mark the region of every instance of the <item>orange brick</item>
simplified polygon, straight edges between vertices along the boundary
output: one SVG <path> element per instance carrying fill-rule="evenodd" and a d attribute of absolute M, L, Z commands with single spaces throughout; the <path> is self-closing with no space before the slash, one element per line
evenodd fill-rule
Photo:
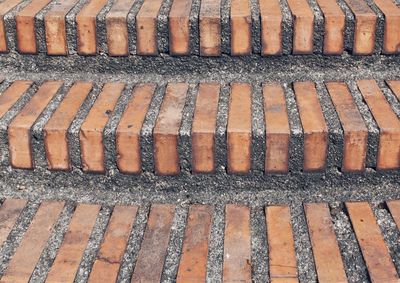
<path fill-rule="evenodd" d="M 16 81 L 10 85 L 0 96 L 0 118 L 4 116 L 11 108 L 22 96 L 31 86 L 33 82 L 31 81 Z"/>
<path fill-rule="evenodd" d="M 67 55 L 68 51 L 66 31 L 66 20 L 65 18 L 68 13 L 76 4 L 79 0 L 65 0 L 60 3 L 55 5 L 46 13 L 45 18 L 45 26 L 46 38 L 47 54 L 52 55 Z"/>
<path fill-rule="evenodd" d="M 43 202 L 40 206 L 37 212 L 24 235 L 24 236 L 9 264 L 1 280 L 2 283 L 17 283 L 28 282 L 43 251 L 49 238 L 55 224 L 64 206 L 64 202 Z"/>
<path fill-rule="evenodd" d="M 388 86 L 389 86 L 393 93 L 397 96 L 398 100 L 400 100 L 400 81 L 387 81 Z"/>
<path fill-rule="evenodd" d="M 221 5 L 221 0 L 202 0 L 201 3 L 199 19 L 200 46 L 200 56 L 219 56 L 221 53 L 221 15 L 220 11 Z"/>
<path fill-rule="evenodd" d="M 345 0 L 348 5 L 354 14 L 356 22 L 355 26 L 355 30 L 353 48 L 353 54 L 358 55 L 369 55 L 373 53 L 375 45 L 375 37 L 377 17 L 365 1 L 361 0 Z"/>
<path fill-rule="evenodd" d="M 290 210 L 288 206 L 271 206 L 265 208 L 267 231 L 267 237 L 269 253 L 269 271 L 271 282 L 290 282 L 298 282 L 297 277 L 297 267 L 294 243 L 292 228 L 291 223 Z"/>
<path fill-rule="evenodd" d="M 399 230 L 400 228 L 400 200 L 390 200 L 392 201 L 387 201 L 387 205 L 394 220 Z"/>
<path fill-rule="evenodd" d="M 342 170 L 345 172 L 362 172 L 365 168 L 365 164 L 367 148 L 368 132 L 362 117 L 356 106 L 352 97 L 345 83 L 335 82 L 327 82 L 326 86 L 338 114 L 344 133 L 344 144 L 343 155 Z"/>
<path fill-rule="evenodd" d="M 343 53 L 344 45 L 345 16 L 343 12 L 335 0 L 317 0 L 317 2 L 322 11 L 324 18 L 324 54 L 333 55 L 339 55 Z"/>
<path fill-rule="evenodd" d="M 36 31 L 35 28 L 35 16 L 52 1 L 50 0 L 33 0 L 23 9 L 15 16 L 16 26 L 17 40 L 18 46 L 18 50 L 20 53 L 35 54 L 37 53 Z"/>
<path fill-rule="evenodd" d="M 142 164 L 141 159 L 141 155 L 140 138 L 142 126 L 152 98 L 156 87 L 156 84 L 143 84 L 135 87 L 132 98 L 122 116 L 116 131 L 117 164 L 120 171 L 124 173 L 140 173 Z"/>
<path fill-rule="evenodd" d="M 97 16 L 107 3 L 108 0 L 90 0 L 76 16 L 77 36 L 78 54 L 83 55 L 96 55 L 97 51 L 97 31 L 96 24 Z"/>
<path fill-rule="evenodd" d="M 248 207 L 239 205 L 228 204 L 225 209 L 224 259 L 223 266 L 223 282 L 251 282 L 251 245 L 250 222 L 250 210 Z"/>
<path fill-rule="evenodd" d="M 103 131 L 112 114 L 120 96 L 125 87 L 125 83 L 106 83 L 104 86 L 102 91 L 98 97 L 81 127 L 79 135 L 80 139 L 81 153 L 83 171 L 90 172 L 102 173 L 105 171 L 104 160 Z"/>
<path fill-rule="evenodd" d="M 252 24 L 251 13 L 250 7 L 249 0 L 232 0 L 231 3 L 230 19 L 231 31 L 231 55 L 247 55 L 251 54 L 251 28 Z"/>
<path fill-rule="evenodd" d="M 5 29 L 4 16 L 15 7 L 24 0 L 6 0 L 0 3 L 0 52 L 8 52 L 7 39 L 6 31 Z"/>
<path fill-rule="evenodd" d="M 162 4 L 162 0 L 145 0 L 136 17 L 137 47 L 137 55 L 158 55 L 157 38 L 157 17 Z"/>
<path fill-rule="evenodd" d="M 91 233 L 96 221 L 101 206 L 97 205 L 82 204 L 78 204 L 75 211 L 61 245 L 46 279 L 46 283 L 52 283 L 73 282 L 77 272 L 84 252 L 89 240 Z"/>
<path fill-rule="evenodd" d="M 313 44 L 314 22 L 314 15 L 310 7 L 308 2 L 305 0 L 288 0 L 288 4 L 294 19 L 294 24 L 293 47 L 293 54 L 313 54 Z"/>
<path fill-rule="evenodd" d="M 154 204 L 151 209 L 144 237 L 141 246 L 131 282 L 133 283 L 150 282 L 160 282 L 165 259 L 166 252 L 169 240 L 170 232 L 174 215 L 175 207 L 174 205 Z"/>
<path fill-rule="evenodd" d="M 396 169 L 400 168 L 400 121 L 394 112 L 375 81 L 371 80 L 361 80 L 357 82 L 358 87 L 364 98 L 378 126 L 380 131 L 379 146 L 377 160 L 377 169 Z"/>
<path fill-rule="evenodd" d="M 48 166 L 50 170 L 71 170 L 67 133 L 70 126 L 73 120 L 92 88 L 93 84 L 89 82 L 78 82 L 73 85 L 47 123 L 44 128 L 44 141 Z"/>
<path fill-rule="evenodd" d="M 320 171 L 324 169 L 326 164 L 328 141 L 328 130 L 318 98 L 314 83 L 310 82 L 294 82 L 294 87 L 297 104 L 304 133 L 304 166 L 303 164 L 304 171 Z"/>
<path fill-rule="evenodd" d="M 9 149 L 10 157 L 10 162 L 13 167 L 24 169 L 33 169 L 34 163 L 32 156 L 31 141 L 31 135 L 30 131 L 35 122 L 62 85 L 63 81 L 48 81 L 43 84 L 32 98 L 10 124 L 8 128 Z"/>
<path fill-rule="evenodd" d="M 289 169 L 289 153 L 290 133 L 290 129 L 284 92 L 281 86 L 276 84 L 266 84 L 263 89 L 264 103 L 264 111 L 266 127 L 266 148 L 265 171 L 267 173 L 286 173 Z"/>
<path fill-rule="evenodd" d="M 199 90 L 197 98 L 195 111 L 193 120 L 192 135 L 192 169 L 194 173 L 212 173 L 215 169 L 215 140 L 216 122 L 217 116 L 220 85 L 215 83 L 201 83 L 199 86 Z"/>
<path fill-rule="evenodd" d="M 251 100 L 252 92 L 251 85 L 246 83 L 233 83 L 231 86 L 231 91 L 229 107 L 229 113 L 227 131 L 228 161 L 228 173 L 248 173 L 251 167 L 251 147 L 252 143 Z"/>
<path fill-rule="evenodd" d="M 168 19 L 169 25 L 169 49 L 171 55 L 188 55 L 190 46 L 190 24 L 189 20 L 191 9 L 192 4 L 192 0 L 174 0 L 170 11 Z"/>
<path fill-rule="evenodd" d="M 178 138 L 180 125 L 181 125 L 183 109 L 185 104 L 186 95 L 188 90 L 188 84 L 182 83 L 176 83 L 174 84 L 170 83 L 167 87 L 163 102 L 159 113 L 153 133 L 154 143 L 154 150 L 155 170 L 157 174 L 164 175 L 172 175 L 179 174 L 180 168 L 178 150 Z"/>
<path fill-rule="evenodd" d="M 177 283 L 196 282 L 206 282 L 207 262 L 209 245 L 208 245 L 210 237 L 213 209 L 211 206 L 205 205 L 191 205 L 189 209 L 189 214 L 183 243 L 182 254 L 180 261 L 177 278 Z"/>
<path fill-rule="evenodd" d="M 108 51 L 110 56 L 129 56 L 129 48 L 127 18 L 130 10 L 134 4 L 135 0 L 117 0 L 113 5 L 110 10 L 106 16 L 106 23 L 107 37 Z"/>
<path fill-rule="evenodd" d="M 0 224 L 1 222 L 0 231 L 0 247 L 6 241 L 8 236 L 15 224 L 22 211 L 27 204 L 27 200 L 15 199 L 6 199 L 3 203 L 0 208 Z"/>
<path fill-rule="evenodd" d="M 262 55 L 278 55 L 282 54 L 282 14 L 279 1 L 277 0 L 259 0 L 260 11 L 261 19 L 261 33 L 262 51 Z"/>
<path fill-rule="evenodd" d="M 305 210 L 312 248 L 314 256 L 318 278 L 318 282 L 347 282 L 347 279 L 341 255 L 332 222 L 328 205 L 321 203 L 323 204 L 305 204 Z"/>
<path fill-rule="evenodd" d="M 396 54 L 400 53 L 400 8 L 396 6 L 396 4 L 391 0 L 373 0 L 378 7 L 383 13 L 385 17 L 384 43 L 383 46 L 383 53 L 388 54 Z"/>
<path fill-rule="evenodd" d="M 379 227 L 375 220 L 373 212 L 368 203 L 364 202 L 355 203 L 347 202 L 346 207 L 348 212 L 359 244 L 372 282 L 399 282 L 400 280 L 397 274 L 396 269 L 390 256 L 387 246 L 386 246 Z"/>
<path fill-rule="evenodd" d="M 138 206 L 123 206 L 117 205 L 114 209 L 99 251 L 98 253 L 88 280 L 89 283 L 106 282 L 116 282 L 119 270 L 134 222 L 136 217 Z"/>

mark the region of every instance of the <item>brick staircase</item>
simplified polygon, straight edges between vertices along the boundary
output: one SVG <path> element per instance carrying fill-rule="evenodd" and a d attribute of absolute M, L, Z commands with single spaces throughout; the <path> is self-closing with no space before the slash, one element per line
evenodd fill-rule
<path fill-rule="evenodd" d="M 0 239 L 0 282 L 307 282 L 400 282 L 400 189 L 400 0 L 28 0 L 0 0 Z"/>

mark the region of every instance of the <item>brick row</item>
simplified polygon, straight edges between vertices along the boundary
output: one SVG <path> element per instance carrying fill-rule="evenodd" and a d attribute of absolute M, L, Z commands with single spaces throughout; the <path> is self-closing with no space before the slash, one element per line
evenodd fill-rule
<path fill-rule="evenodd" d="M 176 0 L 166 3 L 162 0 L 144 0 L 140 7 L 132 8 L 137 4 L 132 0 L 122 0 L 111 2 L 111 0 L 93 0 L 89 1 L 72 14 L 76 25 L 67 23 L 72 18 L 67 16 L 75 6 L 80 5 L 78 0 L 69 0 L 58 3 L 54 0 L 34 0 L 15 13 L 17 48 L 21 54 L 35 54 L 39 52 L 38 42 L 45 37 L 46 52 L 50 55 L 68 55 L 70 49 L 75 47 L 75 42 L 70 42 L 67 36 L 68 29 L 77 29 L 70 34 L 76 34 L 76 52 L 81 55 L 95 55 L 101 52 L 107 51 L 110 56 L 127 56 L 132 54 L 152 56 L 167 52 L 175 56 L 194 54 L 204 56 L 220 56 L 222 52 L 234 55 L 248 55 L 256 53 L 266 56 L 283 54 L 305 54 L 320 53 L 314 40 L 322 40 L 322 52 L 327 55 L 341 55 L 345 49 L 355 55 L 369 55 L 374 53 L 395 54 L 400 53 L 400 9 L 394 0 L 343 0 L 342 2 L 351 12 L 352 16 L 346 14 L 338 3 L 332 0 L 318 0 L 312 4 L 305 0 L 287 0 L 288 10 L 283 8 L 278 0 L 260 0 L 257 6 L 249 0 L 232 0 L 228 11 L 221 11 L 221 1 L 202 1 L 198 16 L 193 14 L 194 8 L 191 0 Z M 4 17 L 20 4 L 22 0 L 7 0 L 0 3 L 0 53 L 9 51 L 7 42 L 14 39 L 6 32 Z M 256 36 L 255 29 L 259 30 L 261 35 L 261 49 L 253 45 Z M 283 49 L 283 37 L 292 37 L 292 46 L 288 49 Z M 319 16 L 317 10 L 321 11 L 324 20 L 318 22 L 319 28 L 314 24 Z M 260 16 L 260 22 L 254 20 L 255 9 Z M 378 30 L 383 30 L 383 36 L 377 36 Z M 345 41 L 352 41 L 351 46 L 345 46 Z M 230 18 L 228 22 L 223 21 L 224 15 Z M 377 19 L 381 16 L 385 17 L 382 23 Z M 221 46 L 224 41 L 228 42 L 228 47 Z M 230 29 L 228 34 L 221 32 L 226 29 Z M 103 43 L 107 46 L 106 51 L 102 48 Z M 192 48 L 198 42 L 199 47 Z M 44 13 L 44 20 L 39 20 Z M 38 30 L 38 25 L 44 25 Z M 106 34 L 105 38 L 99 34 Z M 287 24 L 290 28 L 284 28 Z"/>
<path fill-rule="evenodd" d="M 143 169 L 145 148 L 142 130 L 146 123 L 147 114 L 157 112 L 157 118 L 152 125 L 150 158 L 154 160 L 154 172 L 159 175 L 180 175 L 183 156 L 181 127 L 184 122 L 188 93 L 193 91 L 194 86 L 186 83 L 168 83 L 164 89 L 153 83 L 137 84 L 132 88 L 121 82 L 106 83 L 99 88 L 92 82 L 77 82 L 67 89 L 62 81 L 47 81 L 38 86 L 37 91 L 15 116 L 7 127 L 9 163 L 12 167 L 22 169 L 36 169 L 35 155 L 43 153 L 49 170 L 70 170 L 75 166 L 88 173 L 106 173 L 110 165 L 127 174 L 140 174 Z M 256 94 L 251 83 L 231 83 L 229 87 L 224 147 L 216 143 L 221 133 L 216 130 L 221 127 L 219 113 L 222 86 L 217 83 L 200 83 L 196 89 L 196 98 L 191 123 L 189 165 L 193 174 L 215 173 L 221 164 L 216 153 L 226 155 L 226 172 L 234 174 L 250 174 L 254 168 L 252 163 L 261 157 L 255 156 L 252 149 L 256 135 L 252 119 L 261 119 L 265 124 L 264 172 L 268 174 L 285 174 L 289 172 L 291 158 L 295 157 L 293 139 L 299 136 L 293 133 L 289 113 L 287 92 L 280 84 L 269 82 L 262 87 L 263 115 L 253 117 L 252 105 Z M 364 172 L 367 167 L 374 167 L 378 170 L 398 170 L 400 166 L 400 121 L 375 80 L 358 80 L 357 84 L 359 91 L 371 113 L 377 126 L 379 143 L 376 149 L 375 164 L 367 164 L 367 159 L 370 133 L 367 127 L 371 121 L 366 120 L 355 99 L 346 84 L 342 82 L 325 82 L 327 96 L 332 102 L 332 110 L 336 111 L 341 128 L 329 128 L 329 119 L 324 111 L 325 103 L 314 82 L 296 82 L 292 85 L 295 101 L 295 110 L 298 115 L 302 132 L 300 136 L 302 140 L 300 157 L 304 164 L 295 170 L 307 172 L 322 172 L 331 166 L 340 166 L 342 172 Z M 34 83 L 30 81 L 15 81 L 0 96 L 0 118 L 6 114 Z M 78 129 L 80 164 L 72 164 L 71 156 L 77 152 L 71 152 L 70 127 L 93 92 L 98 95 Z M 32 130 L 43 111 L 62 95 L 61 101 L 42 127 L 44 152 L 33 145 Z M 342 145 L 334 154 L 342 154 L 341 164 L 329 163 L 328 153 L 332 153 L 332 144 L 328 137 L 333 131 L 343 131 L 338 138 L 343 140 Z M 152 105 L 154 94 L 161 91 L 165 94 L 159 106 Z M 398 94 L 398 81 L 388 81 L 393 93 Z M 119 100 L 123 107 L 117 107 Z"/>
<path fill-rule="evenodd" d="M 212 235 L 213 219 L 216 213 L 211 205 L 191 204 L 189 208 L 181 243 L 178 248 L 175 242 L 170 240 L 175 216 L 175 205 L 165 204 L 152 204 L 145 224 L 142 240 L 129 237 L 139 227 L 135 224 L 138 205 L 116 205 L 112 210 L 111 217 L 101 238 L 102 243 L 96 252 L 96 257 L 88 277 L 88 282 L 116 282 L 130 241 L 138 241 L 137 258 L 133 264 L 131 282 L 159 282 L 163 275 L 169 244 L 179 249 L 180 254 L 176 277 L 176 282 L 202 282 L 207 280 L 207 270 L 211 243 L 215 240 Z M 338 228 L 334 226 L 329 205 L 325 203 L 304 203 L 307 236 L 312 252 L 318 282 L 348 282 L 344 261 L 349 259 L 344 258 L 347 253 L 342 254 L 336 234 Z M 251 208 L 245 205 L 227 204 L 224 212 L 223 245 L 223 254 L 220 275 L 223 282 L 252 282 L 253 273 L 252 262 L 259 256 L 251 249 L 253 233 L 251 226 Z M 271 282 L 299 282 L 298 261 L 299 252 L 296 247 L 296 238 L 299 234 L 294 232 L 293 220 L 294 215 L 288 205 L 265 205 L 266 244 L 268 248 L 268 277 Z M 361 251 L 372 282 L 399 282 L 399 277 L 371 207 L 368 202 L 346 202 L 345 206 Z M 0 282 L 25 282 L 29 279 L 50 236 L 61 231 L 52 230 L 64 207 L 64 202 L 45 201 L 41 204 L 10 260 Z M 73 282 L 87 245 L 101 208 L 98 204 L 77 204 L 62 241 L 47 272 L 46 282 Z M 1 226 L 1 235 L 7 235 L 10 231 L 26 204 L 25 200 L 7 199 L 0 208 L 0 217 L 5 218 L 10 215 L 7 225 Z M 394 219 L 398 217 L 398 200 L 387 201 Z"/>

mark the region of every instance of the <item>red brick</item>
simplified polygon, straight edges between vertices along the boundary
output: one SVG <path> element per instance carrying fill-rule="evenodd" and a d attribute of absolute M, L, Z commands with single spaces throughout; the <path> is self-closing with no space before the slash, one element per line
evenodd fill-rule
<path fill-rule="evenodd" d="M 22 211 L 27 204 L 27 200 L 15 199 L 6 199 L 3 203 L 0 208 L 0 224 L 1 222 L 0 231 L 0 247 L 6 241 L 8 236 L 15 224 Z"/>
<path fill-rule="evenodd" d="M 192 0 L 174 0 L 170 11 L 168 19 L 169 25 L 169 49 L 171 55 L 188 55 L 190 52 L 190 24 L 189 20 L 191 9 L 192 4 Z"/>
<path fill-rule="evenodd" d="M 221 6 L 221 0 L 202 0 L 201 3 L 199 19 L 200 46 L 200 56 L 219 56 L 221 53 L 221 14 L 220 10 Z"/>
<path fill-rule="evenodd" d="M 0 52 L 3 53 L 8 52 L 7 40 L 7 36 L 5 28 L 4 16 L 15 7 L 24 0 L 6 0 L 0 3 Z"/>
<path fill-rule="evenodd" d="M 280 6 L 280 2 L 277 0 L 259 0 L 260 11 L 261 21 L 261 35 L 262 51 L 262 55 L 278 55 L 282 54 L 282 14 Z"/>
<path fill-rule="evenodd" d="M 252 23 L 250 5 L 249 0 L 232 0 L 231 3 L 230 19 L 231 31 L 231 55 L 250 55 L 252 50 L 251 45 L 251 29 Z"/>
<path fill-rule="evenodd" d="M 14 81 L 0 96 L 0 118 L 4 116 L 11 108 L 23 95 L 31 86 L 33 82 L 31 81 Z"/>

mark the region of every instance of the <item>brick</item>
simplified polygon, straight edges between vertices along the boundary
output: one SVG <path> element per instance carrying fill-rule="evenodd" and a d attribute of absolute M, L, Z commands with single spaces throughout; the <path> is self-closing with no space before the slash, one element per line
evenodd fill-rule
<path fill-rule="evenodd" d="M 267 231 L 267 237 L 269 253 L 269 274 L 272 282 L 294 282 L 298 282 L 297 277 L 297 267 L 294 243 L 292 228 L 291 223 L 290 210 L 288 206 L 270 206 L 265 208 Z"/>
<path fill-rule="evenodd" d="M 251 108 L 251 100 L 252 92 L 251 85 L 246 83 L 231 83 L 231 90 L 229 108 L 229 113 L 227 131 L 228 163 L 228 173 L 249 173 L 251 166 L 251 150 L 252 136 L 251 132 L 252 128 L 251 121 L 252 117 Z"/>
<path fill-rule="evenodd" d="M 69 153 L 68 130 L 71 124 L 86 98 L 90 92 L 94 84 L 90 82 L 78 82 L 73 85 L 47 123 L 44 128 L 44 142 L 48 167 L 51 170 L 70 170 L 71 166 Z"/>
<path fill-rule="evenodd" d="M 63 241 L 46 279 L 47 283 L 56 282 L 54 283 L 73 282 L 77 272 L 84 252 L 89 240 L 93 228 L 100 210 L 101 206 L 97 205 L 79 204 L 76 208 L 73 216 L 69 225 L 68 230 L 65 235 Z"/>
<path fill-rule="evenodd" d="M 1 280 L 2 283 L 19 283 L 28 282 L 52 232 L 54 226 L 64 206 L 64 202 L 43 202 L 40 206 L 30 225 L 10 262 Z"/>
<path fill-rule="evenodd" d="M 102 90 L 81 127 L 79 135 L 80 140 L 82 164 L 83 171 L 88 172 L 102 173 L 105 171 L 104 156 L 103 133 L 108 121 L 113 113 L 114 109 L 121 94 L 125 87 L 125 83 L 106 83 Z"/>
<path fill-rule="evenodd" d="M 326 86 L 334 105 L 342 126 L 344 133 L 344 143 L 343 154 L 342 171 L 347 172 L 360 172 L 364 171 L 366 158 L 368 138 L 368 130 L 360 113 L 345 83 L 337 82 L 327 82 Z"/>
<path fill-rule="evenodd" d="M 131 282 L 133 283 L 148 282 L 160 282 L 162 270 L 164 265 L 165 257 L 170 235 L 170 232 L 174 215 L 175 207 L 174 205 L 156 204 L 152 205 L 144 237 L 141 246 Z"/>
<path fill-rule="evenodd" d="M 296 99 L 304 134 L 304 163 L 303 167 L 304 171 L 320 171 L 324 170 L 326 163 L 328 140 L 328 130 L 318 98 L 314 83 L 310 82 L 296 82 L 294 85 Z"/>
<path fill-rule="evenodd" d="M 106 231 L 100 249 L 98 253 L 88 280 L 89 283 L 102 282 L 116 282 L 119 270 L 128 242 L 134 222 L 135 221 L 138 208 L 137 206 L 125 206 L 117 205 L 114 209 Z"/>
<path fill-rule="evenodd" d="M 399 278 L 387 247 L 385 243 L 379 227 L 375 220 L 373 212 L 368 203 L 364 202 L 355 203 L 347 202 L 346 207 L 352 223 L 353 229 L 355 233 L 363 255 L 365 262 L 367 266 L 370 278 L 373 283 L 378 282 L 399 282 Z"/>
<path fill-rule="evenodd" d="M 282 14 L 279 1 L 277 0 L 259 0 L 260 13 L 261 21 L 261 31 L 262 55 L 278 55 L 282 54 Z"/>
<path fill-rule="evenodd" d="M 31 81 L 14 81 L 0 96 L 0 118 L 4 116 L 12 107 L 23 95 L 31 86 L 33 82 Z"/>
<path fill-rule="evenodd" d="M 137 53 L 139 55 L 158 55 L 157 38 L 157 17 L 162 4 L 162 0 L 145 0 L 136 17 L 136 21 L 137 43 L 136 41 Z"/>
<path fill-rule="evenodd" d="M 227 204 L 225 210 L 225 223 L 224 246 L 223 278 L 223 282 L 251 282 L 251 244 L 250 221 L 250 210 L 248 207 L 239 205 Z"/>
<path fill-rule="evenodd" d="M 209 244 L 213 211 L 213 207 L 206 205 L 191 205 L 189 209 L 189 214 L 186 227 L 181 257 L 178 271 L 177 280 L 178 283 L 197 282 L 206 282 L 207 263 Z"/>
<path fill-rule="evenodd" d="M 398 100 L 400 100 L 400 81 L 387 81 L 388 86 L 389 86 L 393 93 L 397 96 Z"/>
<path fill-rule="evenodd" d="M 4 17 L 5 15 L 20 3 L 24 0 L 6 0 L 0 3 L 0 53 L 4 53 L 10 51 L 8 50 L 7 41 L 7 36 L 5 28 Z"/>
<path fill-rule="evenodd" d="M 140 139 L 142 126 L 156 87 L 156 84 L 142 84 L 135 87 L 133 91 L 133 95 L 127 106 L 127 107 L 122 116 L 116 131 L 117 164 L 120 171 L 124 173 L 140 173 L 142 164 L 141 159 L 141 152 Z"/>
<path fill-rule="evenodd" d="M 31 128 L 42 112 L 61 87 L 63 83 L 62 81 L 48 81 L 43 83 L 36 93 L 13 120 L 8 128 L 8 138 L 9 144 L 10 162 L 13 167 L 23 169 L 33 169 L 34 163 L 32 156 L 31 139 Z"/>
<path fill-rule="evenodd" d="M 76 4 L 79 0 L 65 0 L 56 4 L 47 12 L 44 19 L 45 23 L 46 42 L 47 50 L 47 54 L 52 55 L 68 55 L 68 47 L 66 31 L 66 16 L 69 12 Z"/>
<path fill-rule="evenodd" d="M 178 149 L 178 138 L 180 125 L 181 125 L 183 109 L 185 104 L 186 95 L 188 90 L 188 84 L 182 83 L 169 83 L 166 89 L 164 98 L 156 123 L 153 133 L 154 145 L 154 152 L 155 170 L 158 175 L 175 175 L 180 173 L 180 167 Z"/>
<path fill-rule="evenodd" d="M 231 33 L 231 55 L 247 55 L 251 54 L 251 31 L 252 23 L 250 5 L 249 0 L 232 0 L 231 3 L 230 17 Z"/>
<path fill-rule="evenodd" d="M 218 104 L 220 89 L 220 85 L 215 83 L 200 83 L 193 120 L 192 133 L 192 169 L 193 173 L 212 173 L 215 169 L 215 138 Z"/>
<path fill-rule="evenodd" d="M 192 4 L 192 0 L 174 0 L 168 17 L 169 27 L 169 49 L 171 55 L 189 55 L 190 44 L 190 24 L 189 20 L 191 9 Z"/>
<path fill-rule="evenodd" d="M 15 16 L 16 28 L 18 51 L 25 54 L 37 54 L 37 44 L 35 24 L 35 16 L 52 1 L 50 0 L 34 0 L 31 2 Z"/>
<path fill-rule="evenodd" d="M 135 0 L 117 0 L 113 5 L 109 11 L 106 16 L 106 26 L 107 38 L 108 52 L 110 56 L 129 56 L 129 43 L 128 36 L 129 38 L 128 30 L 127 19 L 129 12 L 134 4 Z"/>
<path fill-rule="evenodd" d="M 285 97 L 283 89 L 280 85 L 274 84 L 266 84 L 263 89 L 264 105 L 264 111 L 266 127 L 266 147 L 265 170 L 266 173 L 287 173 L 289 169 L 289 153 L 290 133 L 290 129 Z"/>
<path fill-rule="evenodd" d="M 314 15 L 310 7 L 308 2 L 305 0 L 288 0 L 288 4 L 292 14 L 294 23 L 293 42 L 293 54 L 313 54 L 313 44 L 314 22 Z"/>
<path fill-rule="evenodd" d="M 345 16 L 343 12 L 335 0 L 317 0 L 318 5 L 322 11 L 324 18 L 324 42 L 323 53 L 329 55 L 339 55 L 343 53 L 344 45 Z"/>
<path fill-rule="evenodd" d="M 200 47 L 200 56 L 221 56 L 221 11 L 220 13 L 221 5 L 221 0 L 202 0 L 201 3 L 199 18 Z"/>
<path fill-rule="evenodd" d="M 392 201 L 387 201 L 387 205 L 394 220 L 399 230 L 400 228 L 400 201 L 398 200 L 390 200 Z"/>
<path fill-rule="evenodd" d="M 383 170 L 390 169 L 396 169 L 400 168 L 400 122 L 390 105 L 374 80 L 359 80 L 357 83 L 358 87 L 372 114 L 379 128 L 380 133 L 379 140 L 379 146 L 377 160 L 377 169 Z"/>
<path fill-rule="evenodd" d="M 396 4 L 391 0 L 373 0 L 378 7 L 383 13 L 385 17 L 384 39 L 383 46 L 383 53 L 388 54 L 396 54 L 400 53 L 400 8 L 396 6 Z"/>
<path fill-rule="evenodd" d="M 376 29 L 377 17 L 365 1 L 361 0 L 345 0 L 348 5 L 354 14 L 356 23 L 355 24 L 353 51 L 353 55 L 369 55 L 373 53 L 375 45 L 375 35 Z"/>
<path fill-rule="evenodd" d="M 311 243 L 318 277 L 318 282 L 325 283 L 334 282 L 347 282 L 347 279 L 338 244 L 332 222 L 328 205 L 323 203 L 319 204 L 312 203 L 314 204 L 305 204 L 305 210 Z"/>
<path fill-rule="evenodd" d="M 27 202 L 26 200 L 16 199 L 6 199 L 3 203 L 0 208 L 0 224 L 1 222 L 0 231 L 0 247 L 3 245 L 12 229 L 25 206 L 26 206 Z"/>
<path fill-rule="evenodd" d="M 97 55 L 97 26 L 96 22 L 97 20 L 97 16 L 107 3 L 108 0 L 90 0 L 82 9 L 76 16 L 77 38 L 77 49 L 78 54 L 83 55 Z"/>

